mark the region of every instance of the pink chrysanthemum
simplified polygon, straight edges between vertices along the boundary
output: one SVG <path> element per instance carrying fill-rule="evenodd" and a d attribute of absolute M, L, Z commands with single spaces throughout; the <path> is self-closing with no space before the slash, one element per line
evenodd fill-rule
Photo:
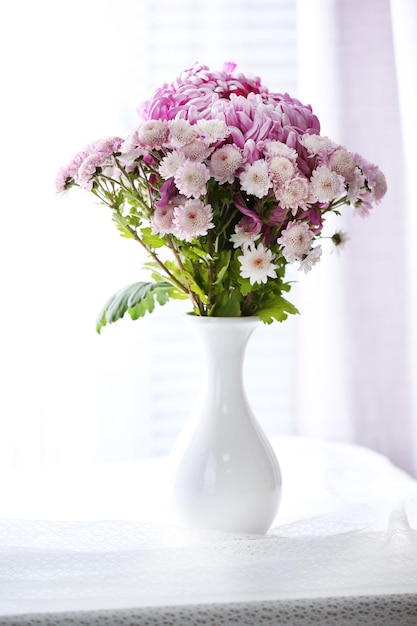
<path fill-rule="evenodd" d="M 177 170 L 174 177 L 175 183 L 180 193 L 188 198 L 192 197 L 196 198 L 206 194 L 207 188 L 206 184 L 210 177 L 210 173 L 207 166 L 205 164 L 186 160 L 182 166 Z"/>
<path fill-rule="evenodd" d="M 233 145 L 229 144 L 226 144 L 214 152 L 211 157 L 209 167 L 211 174 L 215 180 L 221 184 L 227 183 L 233 183 L 236 171 L 243 165 L 243 158 L 239 149 Z"/>
<path fill-rule="evenodd" d="M 335 148 L 336 144 L 328 137 L 316 134 L 304 134 L 301 138 L 301 142 L 303 146 L 307 149 L 310 154 L 316 154 L 324 153 Z"/>
<path fill-rule="evenodd" d="M 355 172 L 357 166 L 353 154 L 349 152 L 343 148 L 339 148 L 330 154 L 328 161 L 328 167 L 334 172 L 340 175 L 348 182 L 349 182 L 354 178 Z"/>
<path fill-rule="evenodd" d="M 246 166 L 245 170 L 239 175 L 242 190 L 246 191 L 249 194 L 261 198 L 265 197 L 272 185 L 272 182 L 268 170 L 268 164 L 264 159 L 259 159 L 252 164 Z"/>
<path fill-rule="evenodd" d="M 179 148 L 193 141 L 197 136 L 196 127 L 191 125 L 187 120 L 178 119 L 171 122 L 169 126 L 169 141 L 170 145 L 174 148 Z"/>
<path fill-rule="evenodd" d="M 183 166 L 185 162 L 185 156 L 182 152 L 174 151 L 167 154 L 161 161 L 158 170 L 160 174 L 163 178 L 167 180 L 175 175 L 179 168 Z"/>
<path fill-rule="evenodd" d="M 279 186 L 283 185 L 286 182 L 294 176 L 295 170 L 295 166 L 293 162 L 286 157 L 277 155 L 271 158 L 269 162 L 269 172 L 274 183 Z"/>
<path fill-rule="evenodd" d="M 175 229 L 174 224 L 174 206 L 164 206 L 162 207 L 156 207 L 154 213 L 151 218 L 152 232 L 162 235 L 173 233 Z"/>
<path fill-rule="evenodd" d="M 178 150 L 182 152 L 188 160 L 194 161 L 201 162 L 209 157 L 213 149 L 209 146 L 201 139 L 197 138 L 181 147 Z"/>
<path fill-rule="evenodd" d="M 294 216 L 299 208 L 303 209 L 307 209 L 307 204 L 310 199 L 310 186 L 308 180 L 301 176 L 295 176 L 295 177 L 287 181 L 279 188 L 275 192 L 275 196 L 283 209 L 291 209 Z"/>
<path fill-rule="evenodd" d="M 286 157 L 294 162 L 297 160 L 298 154 L 296 150 L 290 147 L 286 144 L 280 141 L 276 140 L 266 140 L 264 143 L 264 151 L 267 156 L 272 157 L 277 156 Z"/>
<path fill-rule="evenodd" d="M 309 252 L 313 238 L 313 234 L 305 222 L 300 222 L 294 221 L 289 223 L 284 231 L 282 231 L 281 236 L 276 242 L 282 246 L 282 253 L 284 257 L 288 262 L 301 261 Z"/>
<path fill-rule="evenodd" d="M 270 249 L 265 249 L 264 244 L 259 244 L 258 247 L 252 246 L 244 247 L 242 256 L 237 257 L 241 265 L 240 273 L 243 278 L 248 278 L 251 285 L 258 283 L 266 283 L 268 278 L 276 278 L 276 270 L 278 266 L 272 263 L 273 259 L 273 255 Z"/>
<path fill-rule="evenodd" d="M 139 144 L 147 149 L 159 149 L 166 141 L 168 134 L 168 129 L 166 123 L 156 120 L 150 120 L 142 123 L 137 130 L 137 135 Z"/>
<path fill-rule="evenodd" d="M 211 205 L 205 204 L 200 200 L 196 199 L 190 199 L 183 204 L 174 208 L 174 218 L 173 222 L 175 227 L 175 235 L 180 239 L 191 242 L 193 238 L 206 235 L 209 229 L 214 228 L 214 225 L 212 221 L 213 213 Z"/>
<path fill-rule="evenodd" d="M 373 181 L 371 183 L 371 190 L 373 197 L 377 203 L 383 198 L 387 191 L 387 184 L 385 176 L 381 170 L 378 167 L 375 173 Z"/>
<path fill-rule="evenodd" d="M 101 165 L 102 159 L 100 155 L 93 153 L 86 157 L 80 166 L 78 170 L 77 179 L 78 184 L 83 188 L 89 191 L 93 188 L 93 177 L 96 172 L 98 167 Z"/>

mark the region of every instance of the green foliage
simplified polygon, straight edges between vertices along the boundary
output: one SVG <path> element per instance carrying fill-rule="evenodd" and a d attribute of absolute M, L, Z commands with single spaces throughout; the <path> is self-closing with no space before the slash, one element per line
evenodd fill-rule
<path fill-rule="evenodd" d="M 260 318 L 264 323 L 269 324 L 275 320 L 281 322 L 287 319 L 289 314 L 298 314 L 299 312 L 295 306 L 287 300 L 281 296 L 276 295 L 273 297 L 269 297 L 264 300 L 257 312 Z"/>
<path fill-rule="evenodd" d="M 106 303 L 100 313 L 95 326 L 99 334 L 103 327 L 122 318 L 127 312 L 133 320 L 143 317 L 147 312 L 151 313 L 155 307 L 155 301 L 160 305 L 166 304 L 171 297 L 178 297 L 177 290 L 168 282 L 139 282 L 127 286 L 116 292 Z"/>

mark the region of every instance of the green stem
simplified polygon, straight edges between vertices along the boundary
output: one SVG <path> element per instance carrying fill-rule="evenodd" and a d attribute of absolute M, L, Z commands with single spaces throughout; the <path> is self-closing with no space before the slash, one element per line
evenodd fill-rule
<path fill-rule="evenodd" d="M 179 268 L 183 273 L 184 277 L 186 278 L 184 265 L 183 264 L 178 252 L 173 243 L 170 236 L 166 234 L 166 239 L 168 246 L 172 252 Z M 204 306 L 201 300 L 198 295 L 194 293 L 188 280 L 187 281 L 188 286 L 187 293 L 189 294 L 200 313 L 203 317 L 205 313 Z"/>

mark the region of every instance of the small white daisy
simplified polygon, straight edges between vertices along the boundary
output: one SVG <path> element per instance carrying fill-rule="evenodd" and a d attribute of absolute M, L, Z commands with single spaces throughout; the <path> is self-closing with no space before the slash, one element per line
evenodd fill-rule
<path fill-rule="evenodd" d="M 249 278 L 251 286 L 255 283 L 266 283 L 268 278 L 276 278 L 276 270 L 278 266 L 272 263 L 273 257 L 271 250 L 265 248 L 263 244 L 259 244 L 258 247 L 250 246 L 243 249 L 243 254 L 237 258 L 241 265 L 240 273 L 243 278 Z"/>

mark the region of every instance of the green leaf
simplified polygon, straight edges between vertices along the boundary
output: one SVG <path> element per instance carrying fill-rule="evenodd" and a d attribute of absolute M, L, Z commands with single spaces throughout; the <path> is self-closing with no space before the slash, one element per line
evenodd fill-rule
<path fill-rule="evenodd" d="M 298 314 L 299 312 L 295 306 L 287 300 L 281 296 L 276 296 L 269 302 L 261 305 L 261 308 L 256 311 L 256 313 L 264 323 L 270 324 L 275 320 L 282 322 L 288 318 L 288 314 Z"/>
<path fill-rule="evenodd" d="M 120 213 L 114 212 L 113 213 L 112 219 L 116 224 L 117 228 L 123 237 L 128 238 L 134 238 L 132 233 L 131 232 L 128 227 L 127 221 L 125 219 Z"/>
<path fill-rule="evenodd" d="M 107 324 L 113 323 L 122 318 L 128 312 L 133 320 L 143 316 L 148 312 L 150 313 L 154 310 L 155 304 L 155 299 L 160 305 L 164 304 L 172 297 L 177 297 L 175 288 L 169 282 L 139 282 L 127 286 L 117 292 L 106 302 L 97 319 L 96 326 L 97 332 L 100 333 L 101 329 Z"/>
<path fill-rule="evenodd" d="M 141 229 L 142 241 L 148 246 L 153 249 L 161 247 L 166 245 L 166 241 L 161 237 L 157 234 L 152 233 L 152 229 L 147 227 Z"/>
<path fill-rule="evenodd" d="M 239 317 L 241 314 L 241 295 L 238 289 L 236 288 L 229 292 L 225 292 L 224 296 L 224 301 L 218 305 L 215 309 L 215 315 L 219 317 Z"/>

